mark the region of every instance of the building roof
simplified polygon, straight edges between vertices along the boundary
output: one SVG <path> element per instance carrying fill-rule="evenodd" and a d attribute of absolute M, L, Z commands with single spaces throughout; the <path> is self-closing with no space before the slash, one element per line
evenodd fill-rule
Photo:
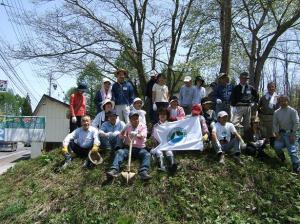
<path fill-rule="evenodd" d="M 66 107 L 69 108 L 69 104 L 67 104 L 61 101 L 49 96 L 45 94 L 44 94 L 38 104 L 33 113 L 33 114 L 35 117 L 40 108 L 47 99 L 56 103 L 61 104 L 61 105 Z"/>

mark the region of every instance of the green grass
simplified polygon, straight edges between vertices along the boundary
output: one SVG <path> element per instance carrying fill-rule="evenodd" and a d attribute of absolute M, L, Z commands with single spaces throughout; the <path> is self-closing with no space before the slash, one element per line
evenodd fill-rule
<path fill-rule="evenodd" d="M 167 223 L 300 223 L 300 185 L 299 176 L 290 173 L 290 162 L 283 164 L 279 163 L 272 151 L 268 151 L 270 158 L 263 162 L 253 157 L 243 156 L 245 167 L 238 167 L 228 155 L 225 166 L 219 166 L 212 154 L 207 153 L 203 154 L 197 153 L 182 154 L 177 156 L 180 168 L 176 176 L 172 177 L 157 172 L 156 167 L 152 167 L 151 174 L 153 178 L 150 182 L 144 183 L 137 177 L 131 185 L 126 185 L 121 178 L 117 178 L 113 183 L 106 183 L 105 171 L 110 165 L 108 159 L 101 165 L 91 170 L 80 169 L 83 161 L 77 158 L 68 169 L 62 172 L 57 172 L 62 162 L 62 157 L 56 149 L 55 151 L 42 155 L 39 159 L 19 162 L 16 166 L 0 177 L 0 223 L 118 223 L 122 224 L 137 223 L 158 223 L 162 224 Z M 136 161 L 133 167 L 137 167 Z"/>

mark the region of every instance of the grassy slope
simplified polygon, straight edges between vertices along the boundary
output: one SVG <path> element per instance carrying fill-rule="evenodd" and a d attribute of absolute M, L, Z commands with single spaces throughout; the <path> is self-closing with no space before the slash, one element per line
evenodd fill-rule
<path fill-rule="evenodd" d="M 234 164 L 230 158 L 226 157 L 226 165 L 221 168 L 209 154 L 179 155 L 180 169 L 176 177 L 170 177 L 156 172 L 155 168 L 152 169 L 153 180 L 148 183 L 142 183 L 138 177 L 132 185 L 127 186 L 118 178 L 111 184 L 105 184 L 105 168 L 109 167 L 108 161 L 104 165 L 91 170 L 82 170 L 80 167 L 82 163 L 81 159 L 76 159 L 70 168 L 61 173 L 55 172 L 61 163 L 62 158 L 57 150 L 34 160 L 20 162 L 0 178 L 0 223 L 145 223 L 275 223 L 300 223 L 300 186 L 299 177 L 290 173 L 290 164 L 279 164 L 272 152 L 268 152 L 272 157 L 263 163 L 253 157 L 243 157 L 246 165 L 243 169 Z"/>

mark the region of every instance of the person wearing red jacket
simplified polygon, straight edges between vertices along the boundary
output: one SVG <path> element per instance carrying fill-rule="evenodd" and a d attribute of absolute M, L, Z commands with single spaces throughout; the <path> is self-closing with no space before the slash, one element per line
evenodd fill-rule
<path fill-rule="evenodd" d="M 81 127 L 81 119 L 85 114 L 86 116 L 86 98 L 83 93 L 87 91 L 87 85 L 84 83 L 79 83 L 77 89 L 77 91 L 70 96 L 70 106 L 69 104 L 70 112 L 70 133 L 73 132 L 76 128 Z"/>

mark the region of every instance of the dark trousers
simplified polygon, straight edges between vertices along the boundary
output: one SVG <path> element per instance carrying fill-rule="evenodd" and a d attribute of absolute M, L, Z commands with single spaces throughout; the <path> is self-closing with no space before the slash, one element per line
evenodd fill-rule
<path fill-rule="evenodd" d="M 82 116 L 76 116 L 77 122 L 76 123 L 72 123 L 72 118 L 71 116 L 69 120 L 70 128 L 70 134 L 72 132 L 79 127 L 81 127 L 81 120 Z"/>
<path fill-rule="evenodd" d="M 74 151 L 73 152 L 80 157 L 85 158 L 89 155 L 88 154 L 92 147 L 88 148 L 83 148 L 78 145 L 72 141 L 71 141 L 68 146 L 68 151 L 70 152 Z"/>

